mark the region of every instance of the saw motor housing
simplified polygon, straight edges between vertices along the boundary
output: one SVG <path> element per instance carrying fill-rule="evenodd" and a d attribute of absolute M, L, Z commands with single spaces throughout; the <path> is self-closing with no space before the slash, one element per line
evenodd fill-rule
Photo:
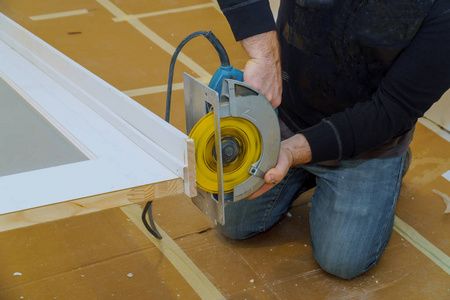
<path fill-rule="evenodd" d="M 184 73 L 184 85 L 186 120 L 186 128 L 190 138 L 196 130 L 194 142 L 196 146 L 196 158 L 197 174 L 200 169 L 199 164 L 204 163 L 204 157 L 198 157 L 198 147 L 206 147 L 206 142 L 202 139 L 207 139 L 208 135 L 198 131 L 197 124 L 205 121 L 206 114 L 213 114 L 214 124 L 214 145 L 208 148 L 208 161 L 214 161 L 206 167 L 202 166 L 214 175 L 213 181 L 217 184 L 217 188 L 205 188 L 197 178 L 197 187 L 198 195 L 192 200 L 200 209 L 213 220 L 221 224 L 225 224 L 225 208 L 229 203 L 239 201 L 246 198 L 257 190 L 265 183 L 264 176 L 267 171 L 275 166 L 278 158 L 280 146 L 280 130 L 277 115 L 271 104 L 260 92 L 243 82 L 231 79 L 223 79 L 221 94 L 205 85 L 191 76 Z M 245 156 L 250 153 L 254 154 L 247 163 L 245 172 L 240 172 L 235 186 L 227 187 L 227 180 L 232 174 L 224 173 L 224 167 L 239 156 Z M 242 143 L 238 142 L 232 137 L 224 137 L 222 133 L 223 124 L 228 123 L 236 127 L 237 131 L 242 132 L 244 137 L 258 135 L 256 143 L 248 143 L 247 147 L 240 149 Z M 248 132 L 250 128 L 256 128 L 256 135 L 253 131 Z M 226 182 L 224 187 L 224 177 Z"/>

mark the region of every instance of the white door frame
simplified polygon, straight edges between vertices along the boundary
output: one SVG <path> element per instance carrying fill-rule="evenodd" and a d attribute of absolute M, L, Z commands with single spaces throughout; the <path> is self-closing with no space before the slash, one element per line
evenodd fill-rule
<path fill-rule="evenodd" d="M 193 143 L 187 136 L 127 96 L 76 63 L 0 13 L 0 76 L 54 127 L 87 157 L 85 161 L 0 177 L 0 214 L 109 192 L 181 177 L 184 181 L 184 193 L 192 197 L 196 192 L 195 181 Z"/>

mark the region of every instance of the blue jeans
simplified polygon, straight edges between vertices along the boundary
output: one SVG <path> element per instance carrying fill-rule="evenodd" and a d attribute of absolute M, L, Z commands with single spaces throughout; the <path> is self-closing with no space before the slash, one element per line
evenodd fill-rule
<path fill-rule="evenodd" d="M 338 166 L 304 165 L 291 168 L 286 177 L 268 192 L 253 200 L 243 200 L 229 204 L 225 210 L 225 226 L 218 225 L 218 230 L 223 234 L 234 239 L 245 239 L 267 230 L 276 224 L 286 214 L 294 200 L 307 189 L 305 183 L 309 177 L 315 176 L 316 188 L 312 197 L 312 205 L 310 213 L 311 243 L 315 259 L 324 270 L 339 277 L 347 279 L 354 278 L 374 266 L 378 261 L 390 238 L 393 227 L 395 206 L 399 195 L 405 160 L 405 154 L 399 157 L 383 159 L 354 159 L 341 161 Z"/>

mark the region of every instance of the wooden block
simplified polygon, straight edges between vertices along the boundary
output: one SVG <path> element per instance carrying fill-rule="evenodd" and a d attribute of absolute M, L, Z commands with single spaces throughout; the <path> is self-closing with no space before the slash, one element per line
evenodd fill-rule
<path fill-rule="evenodd" d="M 195 147 L 194 142 L 191 138 L 186 140 L 187 144 L 187 167 L 185 168 L 186 172 L 184 176 L 185 184 L 185 194 L 192 198 L 196 196 L 197 194 L 196 176 L 195 169 Z"/>
<path fill-rule="evenodd" d="M 179 178 L 173 180 L 167 181 L 157 184 L 152 184 L 134 188 L 130 190 L 127 196 L 130 203 L 136 203 L 153 200 L 164 197 L 173 195 L 177 195 L 183 193 L 183 180 Z"/>

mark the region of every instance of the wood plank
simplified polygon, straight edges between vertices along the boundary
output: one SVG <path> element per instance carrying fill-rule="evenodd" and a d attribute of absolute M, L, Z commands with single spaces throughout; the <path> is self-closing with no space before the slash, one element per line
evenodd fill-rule
<path fill-rule="evenodd" d="M 197 196 L 197 186 L 196 182 L 195 163 L 195 149 L 194 140 L 190 139 L 187 139 L 187 167 L 185 168 L 184 181 L 184 186 L 185 194 L 192 198 L 193 197 Z"/>
<path fill-rule="evenodd" d="M 179 179 L 167 181 L 157 184 L 152 184 L 134 188 L 130 190 L 127 196 L 128 200 L 132 203 L 138 203 L 146 201 L 154 200 L 165 197 L 170 196 L 177 195 L 183 193 L 183 180 Z"/>
<path fill-rule="evenodd" d="M 36 208 L 0 215 L 0 232 L 6 231 L 71 217 L 104 210 L 133 204 L 165 197 L 177 195 L 183 193 L 183 180 L 179 178 L 175 179 L 124 190 L 88 197 Z"/>

